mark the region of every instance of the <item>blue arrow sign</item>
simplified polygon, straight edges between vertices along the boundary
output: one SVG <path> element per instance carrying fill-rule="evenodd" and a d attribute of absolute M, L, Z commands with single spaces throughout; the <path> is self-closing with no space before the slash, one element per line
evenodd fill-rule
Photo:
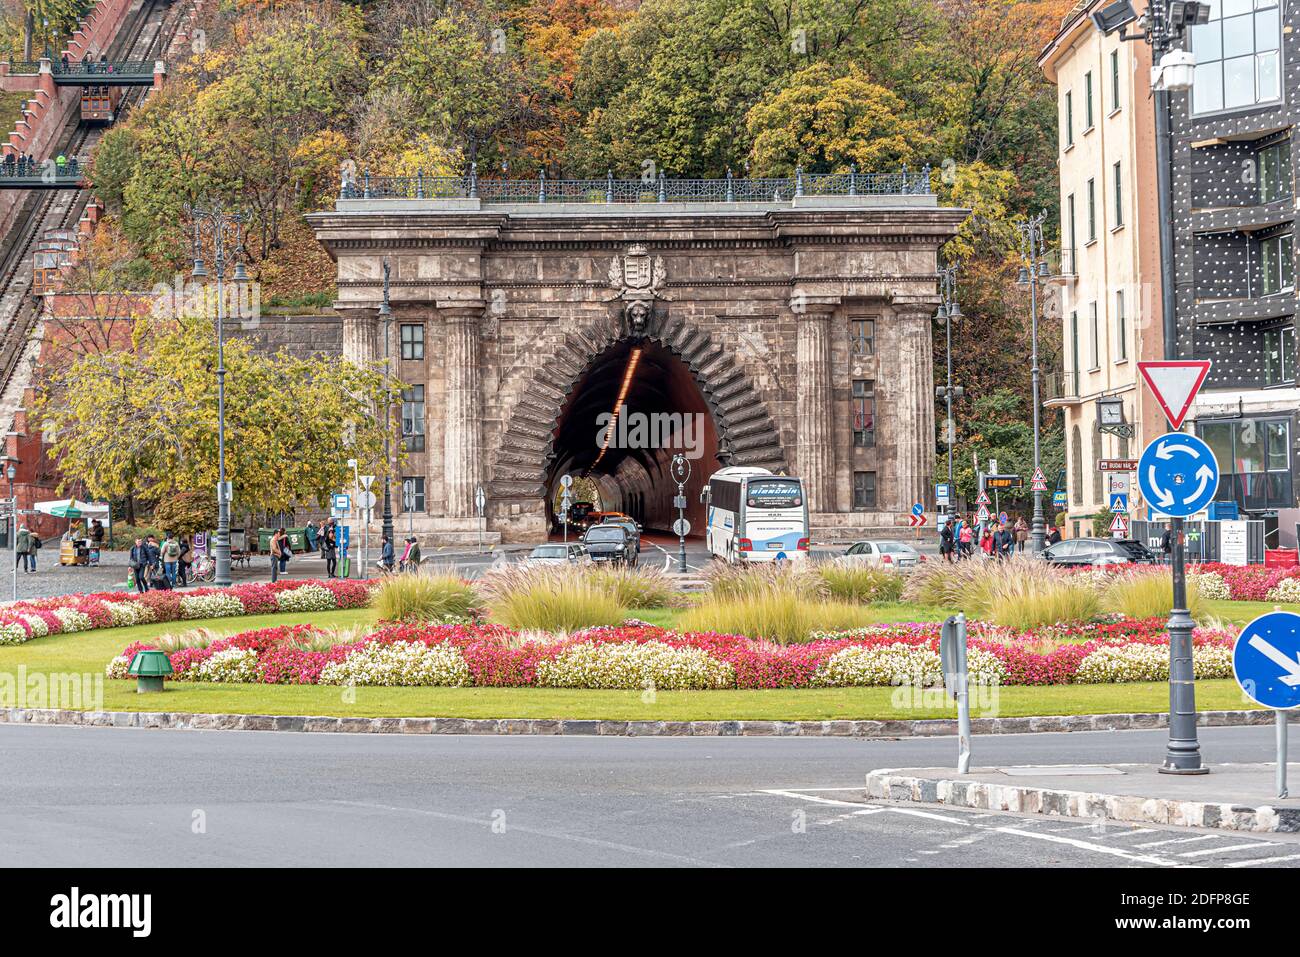
<path fill-rule="evenodd" d="M 1260 705 L 1271 709 L 1284 710 L 1300 707 L 1300 615 L 1290 612 L 1272 612 L 1256 618 L 1243 628 L 1236 641 L 1233 652 L 1234 676 L 1245 694 Z"/>
<path fill-rule="evenodd" d="M 1153 510 L 1167 516 L 1186 517 L 1204 509 L 1214 499 L 1219 483 L 1219 468 L 1213 452 L 1205 442 L 1194 436 L 1183 433 L 1168 433 L 1148 444 L 1139 460 L 1138 477 L 1142 493 Z"/>
<path fill-rule="evenodd" d="M 911 509 L 911 513 L 916 516 L 921 516 L 924 511 L 923 504 L 919 502 L 913 504 Z"/>
<path fill-rule="evenodd" d="M 1110 504 L 1109 508 L 1112 513 L 1125 513 L 1129 512 L 1127 495 L 1123 493 L 1112 493 L 1110 496 Z"/>

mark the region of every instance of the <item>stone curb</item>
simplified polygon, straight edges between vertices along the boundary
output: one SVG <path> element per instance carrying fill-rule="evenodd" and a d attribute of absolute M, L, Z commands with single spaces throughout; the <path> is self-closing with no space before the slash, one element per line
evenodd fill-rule
<path fill-rule="evenodd" d="M 478 719 L 440 717 L 393 717 L 387 718 L 221 714 L 174 712 L 95 712 L 60 709 L 0 708 L 0 724 L 37 724 L 160 729 L 425 734 L 659 736 L 774 736 L 884 738 L 944 736 L 956 735 L 955 719 L 782 721 L 752 720 L 710 721 L 637 721 L 502 718 Z M 1116 714 L 971 719 L 973 734 L 998 734 L 1155 729 L 1167 726 L 1167 714 L 1130 713 Z M 1273 711 L 1201 711 L 1198 724 L 1203 727 L 1262 725 L 1273 723 Z"/>
<path fill-rule="evenodd" d="M 1284 833 L 1300 832 L 1300 809 L 1213 803 L 1112 794 L 912 776 L 904 769 L 881 769 L 866 774 L 866 798 L 873 800 L 934 804 L 971 809 L 1013 812 L 1094 820 L 1101 819 L 1135 823 L 1223 829 L 1233 831 Z"/>

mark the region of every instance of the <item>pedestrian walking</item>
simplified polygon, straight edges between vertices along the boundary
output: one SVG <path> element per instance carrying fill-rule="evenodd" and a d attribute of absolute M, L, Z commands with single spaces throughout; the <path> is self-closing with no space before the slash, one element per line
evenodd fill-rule
<path fill-rule="evenodd" d="M 1018 517 L 1014 526 L 1015 546 L 1017 552 L 1023 552 L 1029 536 L 1029 528 L 1023 517 Z"/>
<path fill-rule="evenodd" d="M 178 582 L 180 586 L 188 585 L 191 580 L 191 571 L 194 555 L 192 544 L 190 536 L 186 534 L 179 537 L 180 553 L 178 564 Z"/>
<path fill-rule="evenodd" d="M 994 534 L 993 548 L 995 556 L 1001 559 L 1010 557 L 1014 548 L 1014 536 L 1012 530 L 1000 522 Z"/>
<path fill-rule="evenodd" d="M 1165 564 L 1172 564 L 1172 553 L 1174 542 L 1174 535 L 1171 522 L 1166 527 L 1161 538 L 1161 548 L 1163 560 Z"/>
<path fill-rule="evenodd" d="M 950 563 L 953 561 L 952 555 L 954 542 L 953 537 L 952 522 L 944 522 L 941 527 L 940 532 L 940 554 L 944 560 Z"/>
<path fill-rule="evenodd" d="M 309 520 L 304 530 L 305 544 L 305 548 L 308 553 L 315 553 L 319 550 L 318 545 L 318 536 L 317 525 L 314 520 Z"/>
<path fill-rule="evenodd" d="M 42 546 L 42 541 L 35 533 L 31 533 L 30 538 L 30 548 L 27 554 L 28 564 L 28 571 L 34 573 L 37 569 L 37 552 Z"/>
<path fill-rule="evenodd" d="M 178 568 L 181 552 L 181 545 L 174 534 L 168 533 L 165 538 L 160 550 L 160 554 L 164 573 L 170 587 L 176 587 L 178 579 Z"/>
<path fill-rule="evenodd" d="M 1053 525 L 1047 533 L 1046 540 L 1048 546 L 1054 545 L 1060 542 L 1062 538 L 1060 530 L 1056 525 Z"/>
<path fill-rule="evenodd" d="M 129 553 L 128 564 L 131 571 L 137 592 L 142 594 L 148 590 L 148 567 L 149 553 L 148 548 L 143 538 L 137 537 L 134 544 Z"/>
<path fill-rule="evenodd" d="M 381 542 L 380 566 L 386 571 L 392 572 L 394 563 L 394 550 L 393 543 L 390 536 L 383 534 Z"/>
<path fill-rule="evenodd" d="M 277 582 L 279 575 L 286 571 L 290 548 L 289 541 L 284 528 L 280 527 L 274 532 L 270 540 L 271 582 Z"/>
<path fill-rule="evenodd" d="M 969 520 L 962 524 L 959 536 L 958 549 L 962 558 L 970 558 L 973 549 L 974 531 Z"/>
<path fill-rule="evenodd" d="M 331 518 L 322 529 L 320 538 L 321 548 L 321 554 L 326 564 L 327 578 L 335 578 L 337 569 L 337 541 L 335 520 Z"/>

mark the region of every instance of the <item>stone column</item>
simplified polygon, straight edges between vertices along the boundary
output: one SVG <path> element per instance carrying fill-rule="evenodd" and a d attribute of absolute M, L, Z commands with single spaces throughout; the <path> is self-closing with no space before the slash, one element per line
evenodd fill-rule
<path fill-rule="evenodd" d="M 357 365 L 373 362 L 383 356 L 378 350 L 377 308 L 343 308 L 342 313 L 342 340 L 343 356 Z"/>
<path fill-rule="evenodd" d="M 480 329 L 484 311 L 483 302 L 439 306 L 438 312 L 445 325 L 444 360 L 446 389 L 444 416 L 444 480 L 447 518 L 476 519 L 475 490 L 482 480 L 482 408 L 480 362 Z"/>
<path fill-rule="evenodd" d="M 810 513 L 835 511 L 835 465 L 833 433 L 831 346 L 831 322 L 835 306 L 823 304 L 808 304 L 795 314 L 797 329 L 796 354 L 796 433 L 795 466 L 807 489 Z"/>
<path fill-rule="evenodd" d="M 908 304 L 895 307 L 897 354 L 882 362 L 882 369 L 892 371 L 895 384 L 886 423 L 895 451 L 895 494 L 887 497 L 904 513 L 917 501 L 929 505 L 932 495 L 936 436 L 931 323 L 933 306 L 926 304 Z"/>

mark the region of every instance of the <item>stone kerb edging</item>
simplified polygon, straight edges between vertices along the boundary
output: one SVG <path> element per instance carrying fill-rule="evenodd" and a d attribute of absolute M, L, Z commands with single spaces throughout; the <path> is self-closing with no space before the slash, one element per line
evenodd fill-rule
<path fill-rule="evenodd" d="M 880 769 L 866 774 L 865 791 L 867 799 L 933 804 L 961 808 L 1140 823 L 1258 832 L 1300 832 L 1300 808 L 1276 808 L 1268 805 L 1252 806 L 1088 792 L 1030 786 L 913 776 L 904 769 Z"/>
<path fill-rule="evenodd" d="M 0 708 L 0 724 L 31 724 L 154 729 L 361 733 L 621 736 L 747 736 L 892 738 L 956 735 L 956 720 L 859 720 L 785 721 L 757 720 L 701 721 L 606 720 L 420 717 L 390 718 L 216 714 L 177 712 L 97 712 L 57 709 Z M 1167 726 L 1167 715 L 1147 713 L 972 719 L 973 734 L 997 734 L 1154 729 Z M 1273 712 L 1261 711 L 1201 711 L 1197 724 L 1206 727 L 1272 724 Z"/>

